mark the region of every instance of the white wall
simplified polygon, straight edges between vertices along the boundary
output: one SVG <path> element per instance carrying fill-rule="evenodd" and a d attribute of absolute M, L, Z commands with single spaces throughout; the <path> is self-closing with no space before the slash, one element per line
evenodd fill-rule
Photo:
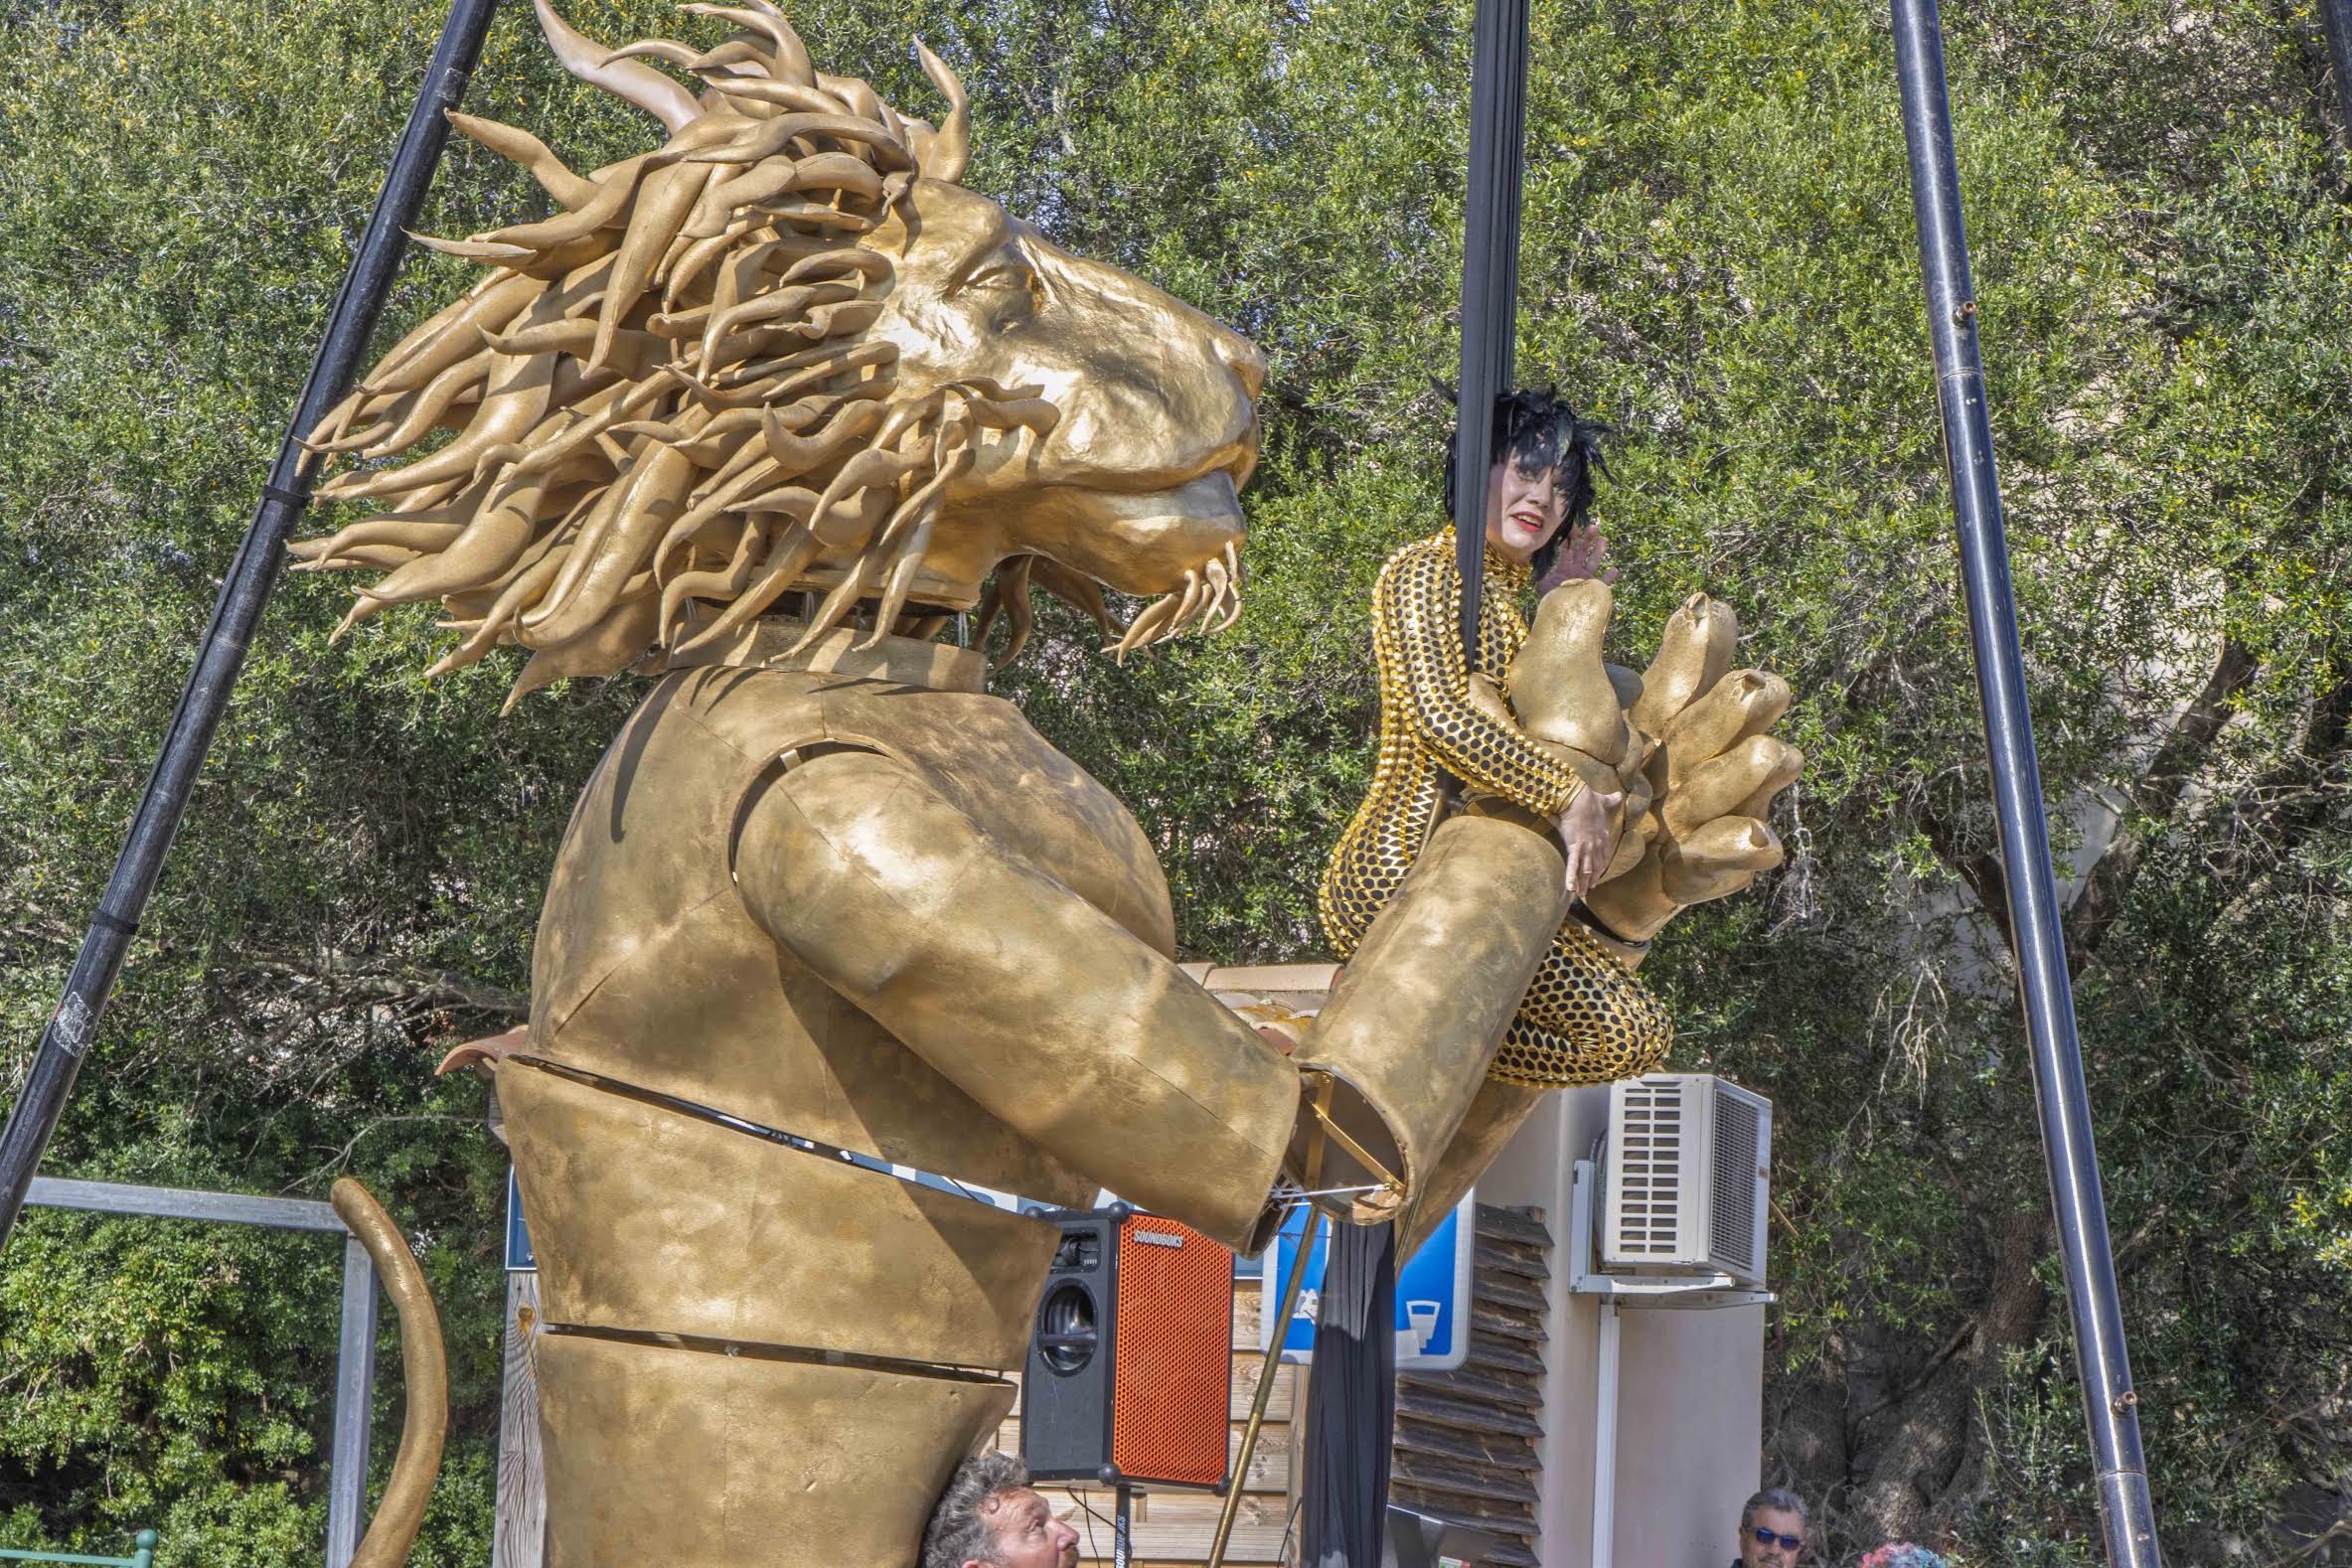
<path fill-rule="evenodd" d="M 1737 1558 L 1737 1510 L 1760 1482 L 1764 1308 L 1681 1310 L 1652 1308 L 1626 1309 L 1621 1318 L 1614 1560 L 1617 1568 L 1721 1568 Z M 1481 1202 L 1532 1205 L 1542 1211 L 1555 1247 L 1548 1328 L 1539 1553 L 1546 1568 L 1588 1568 L 1593 1559 L 1591 1536 L 1600 1303 L 1568 1294 L 1569 1200 L 1573 1162 L 1588 1156 L 1607 1125 L 1608 1091 L 1600 1088 L 1561 1092 L 1538 1110 L 1478 1185 Z"/>

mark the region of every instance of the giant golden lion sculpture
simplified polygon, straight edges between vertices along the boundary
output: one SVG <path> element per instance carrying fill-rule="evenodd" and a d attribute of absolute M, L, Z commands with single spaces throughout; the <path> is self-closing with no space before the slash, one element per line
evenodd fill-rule
<path fill-rule="evenodd" d="M 298 549 L 310 569 L 376 569 L 347 620 L 438 599 L 459 637 L 442 670 L 514 644 L 531 652 L 514 689 L 634 668 L 658 678 L 587 783 L 553 867 L 536 948 L 529 1035 L 496 1074 L 542 1275 L 538 1340 L 553 1568 L 759 1561 L 905 1568 L 948 1471 L 1007 1414 L 1056 1231 L 1050 1224 L 889 1174 L 893 1164 L 1072 1206 L 1106 1186 L 1239 1248 L 1262 1242 L 1283 1190 L 1305 1183 L 1345 1219 L 1389 1218 L 1458 1188 L 1525 1107 L 1482 1075 L 1564 914 L 1562 854 L 1541 826 L 1474 809 L 1437 827 L 1293 1059 L 1279 1052 L 1176 966 L 1170 893 L 1149 842 L 1120 803 L 984 689 L 981 655 L 929 640 L 955 610 L 1003 610 L 1019 642 L 1031 583 L 1088 607 L 1126 649 L 1233 619 L 1262 360 L 1242 338 L 1130 275 L 1067 253 L 960 183 L 970 135 L 963 89 L 928 51 L 922 63 L 949 106 L 936 125 L 892 110 L 865 82 L 816 72 L 794 31 L 766 1 L 685 7 L 732 31 L 709 50 L 659 40 L 610 51 L 539 3 L 543 31 L 571 74 L 651 113 L 669 133 L 660 148 L 583 176 L 526 131 L 458 116 L 465 132 L 528 168 L 563 212 L 440 246 L 488 265 L 483 281 L 394 347 L 311 438 L 352 465 L 320 494 L 383 509 Z M 1102 586 L 1155 599 L 1122 630 L 1103 607 Z"/>
<path fill-rule="evenodd" d="M 464 638 L 437 669 L 463 667 L 502 643 L 535 650 L 514 691 L 719 647 L 794 590 L 821 592 L 803 638 L 815 640 L 865 602 L 865 645 L 899 626 L 906 608 L 968 607 L 1002 561 L 1016 590 L 1030 574 L 1106 619 L 1094 583 L 1137 594 L 1174 590 L 1126 629 L 1123 648 L 1225 622 L 1239 609 L 1237 488 L 1254 463 L 1261 359 L 1249 343 L 1121 272 L 1072 256 L 959 185 L 970 122 L 961 85 L 927 49 L 921 59 L 952 105 L 942 126 L 897 114 L 862 81 L 816 73 L 791 27 L 770 8 L 685 7 L 746 29 L 708 53 L 659 40 L 608 53 L 540 4 L 547 37 L 572 72 L 657 116 L 672 134 L 662 148 L 582 177 L 527 131 L 453 114 L 459 129 L 526 167 L 566 212 L 435 248 L 492 264 L 482 283 L 404 338 L 312 436 L 320 450 L 380 459 L 454 424 L 457 439 L 404 467 L 355 470 L 320 490 L 324 501 L 384 500 L 390 510 L 296 549 L 310 568 L 392 568 L 363 591 L 347 625 L 391 605 L 445 599 Z M 699 98 L 639 57 L 684 65 L 708 83 Z"/>

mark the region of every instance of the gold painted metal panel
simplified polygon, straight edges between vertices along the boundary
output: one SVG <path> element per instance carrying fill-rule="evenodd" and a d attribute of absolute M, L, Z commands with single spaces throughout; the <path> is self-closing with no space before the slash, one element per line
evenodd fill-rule
<path fill-rule="evenodd" d="M 510 1058 L 500 1077 L 526 1208 L 541 1263 L 542 1312 L 549 1323 L 664 1332 L 1004 1369 L 1019 1366 L 1057 1229 L 1035 1219 L 577 1083 Z"/>
<path fill-rule="evenodd" d="M 1299 1107 L 1298 1070 L 1184 973 L 975 822 L 917 772 L 886 756 L 842 752 L 788 771 L 746 815 L 738 861 L 756 912 L 791 953 L 1008 1125 L 1133 1202 L 1193 1224 L 1222 1244 L 1246 1251 L 1259 1230 Z"/>
<path fill-rule="evenodd" d="M 1565 905 L 1561 854 L 1549 840 L 1510 821 L 1465 815 L 1441 824 L 1369 930 L 1293 1059 L 1303 1071 L 1330 1073 L 1343 1086 L 1333 1110 L 1341 1127 L 1404 1182 L 1407 1198 L 1449 1145 L 1532 977 L 1545 958 Z M 1382 1178 L 1335 1147 L 1328 1151 L 1321 1183 L 1333 1186 Z"/>
<path fill-rule="evenodd" d="M 537 1340 L 549 1492 L 549 1568 L 720 1568 L 733 1563 L 775 1568 L 909 1568 L 931 1507 L 952 1470 L 1012 1409 L 1015 1385 L 994 1378 L 930 1376 L 548 1333 Z"/>

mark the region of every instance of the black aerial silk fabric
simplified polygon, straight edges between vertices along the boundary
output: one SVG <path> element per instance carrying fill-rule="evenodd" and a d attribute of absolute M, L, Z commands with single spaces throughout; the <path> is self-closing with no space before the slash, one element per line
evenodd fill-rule
<path fill-rule="evenodd" d="M 1527 0 L 1478 0 L 1474 25 L 1474 72 L 1471 136 L 1465 210 L 1465 256 L 1462 287 L 1462 337 L 1455 447 L 1457 562 L 1463 587 L 1462 633 L 1466 650 L 1477 648 L 1486 524 L 1486 481 L 1492 461 L 1491 409 L 1514 383 L 1517 270 L 1524 156 L 1523 114 L 1528 22 Z"/>
<path fill-rule="evenodd" d="M 1463 331 L 1455 449 L 1457 557 L 1463 593 L 1461 633 L 1466 651 L 1479 647 L 1479 588 L 1483 583 L 1488 470 L 1491 467 L 1492 407 L 1513 383 L 1528 20 L 1527 0 L 1477 0 L 1462 300 Z M 1394 1313 L 1395 1233 L 1393 1225 L 1357 1226 L 1334 1224 L 1321 1296 L 1311 1377 L 1298 1562 L 1305 1568 L 1380 1568 L 1395 1408 Z"/>
<path fill-rule="evenodd" d="M 1308 1431 L 1300 1526 L 1300 1568 L 1380 1568 L 1388 1490 L 1395 1401 L 1395 1226 L 1359 1226 L 1334 1224 L 1321 1293 L 1309 1385 Z"/>

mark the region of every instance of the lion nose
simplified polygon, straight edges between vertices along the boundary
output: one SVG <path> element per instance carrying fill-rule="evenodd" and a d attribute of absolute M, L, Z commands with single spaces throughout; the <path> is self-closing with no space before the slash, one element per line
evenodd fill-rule
<path fill-rule="evenodd" d="M 1214 347 L 1219 358 L 1242 382 L 1247 396 L 1253 400 L 1261 393 L 1267 379 L 1267 369 L 1264 355 L 1255 344 L 1228 329 L 1219 326 L 1214 329 Z"/>

